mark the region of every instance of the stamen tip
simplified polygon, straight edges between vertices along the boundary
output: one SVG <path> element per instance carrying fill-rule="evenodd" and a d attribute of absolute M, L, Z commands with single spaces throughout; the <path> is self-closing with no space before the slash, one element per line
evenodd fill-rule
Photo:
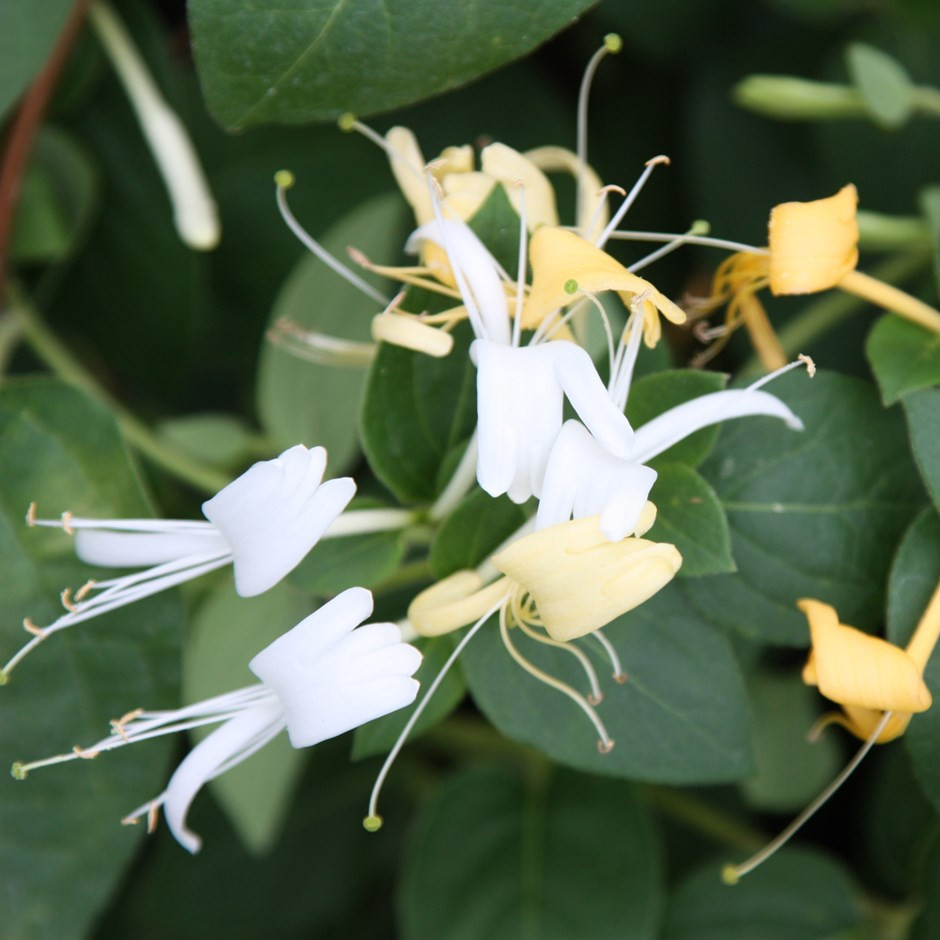
<path fill-rule="evenodd" d="M 587 695 L 587 700 L 590 705 L 596 706 L 602 703 L 603 699 L 603 695 L 602 693 Z"/>
<path fill-rule="evenodd" d="M 660 154 L 646 161 L 645 166 L 649 167 L 659 165 L 670 165 L 672 160 L 666 155 Z"/>
<path fill-rule="evenodd" d="M 806 367 L 808 377 L 812 378 L 815 376 L 817 368 L 814 361 L 810 356 L 801 353 L 797 356 L 797 360 L 804 363 Z"/>
<path fill-rule="evenodd" d="M 295 179 L 294 175 L 291 171 L 284 169 L 277 171 L 274 175 L 274 180 L 278 189 L 287 190 L 292 188 L 295 183 Z"/>
<path fill-rule="evenodd" d="M 623 44 L 621 36 L 616 33 L 609 33 L 604 36 L 603 42 L 605 50 L 611 54 L 617 54 L 622 50 Z"/>
<path fill-rule="evenodd" d="M 721 879 L 724 884 L 730 886 L 736 885 L 740 879 L 740 875 L 737 867 L 729 863 L 723 866 L 721 872 Z"/>
<path fill-rule="evenodd" d="M 36 519 L 37 505 L 35 501 L 33 501 L 29 504 L 25 519 L 26 524 L 30 527 L 34 527 L 36 524 Z"/>
<path fill-rule="evenodd" d="M 628 681 L 628 677 L 626 673 L 622 672 L 614 675 L 613 677 L 614 681 L 621 685 L 625 685 Z"/>
<path fill-rule="evenodd" d="M 348 133 L 354 131 L 357 121 L 356 115 L 351 112 L 345 112 L 337 119 L 337 125 L 341 131 Z"/>
<path fill-rule="evenodd" d="M 25 766 L 22 762 L 17 761 L 12 764 L 10 772 L 12 777 L 17 780 L 24 780 L 28 776 L 28 772 Z"/>
<path fill-rule="evenodd" d="M 376 832 L 382 827 L 383 823 L 382 817 L 376 814 L 371 814 L 363 819 L 363 827 L 369 832 Z"/>
<path fill-rule="evenodd" d="M 615 742 L 612 738 L 605 740 L 599 740 L 597 745 L 599 754 L 609 754 L 613 749 Z"/>
<path fill-rule="evenodd" d="M 698 219 L 693 221 L 692 225 L 690 227 L 690 234 L 698 236 L 704 236 L 710 234 L 711 228 L 710 223 L 704 219 Z"/>
<path fill-rule="evenodd" d="M 578 291 L 579 287 L 577 280 L 572 278 L 566 281 L 563 286 L 565 293 L 572 295 Z"/>

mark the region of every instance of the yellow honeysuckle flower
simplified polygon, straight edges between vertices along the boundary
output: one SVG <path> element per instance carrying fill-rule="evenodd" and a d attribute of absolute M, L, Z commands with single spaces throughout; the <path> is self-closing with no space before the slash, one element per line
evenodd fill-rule
<path fill-rule="evenodd" d="M 523 327 L 535 327 L 556 310 L 579 299 L 579 295 L 615 290 L 627 307 L 640 306 L 644 315 L 644 338 L 647 346 L 653 347 L 661 336 L 660 313 L 673 323 L 684 323 L 687 315 L 648 281 L 633 273 L 605 252 L 571 231 L 555 227 L 542 227 L 534 233 L 530 242 L 530 258 L 533 274 L 533 283 L 523 311 Z"/>
<path fill-rule="evenodd" d="M 756 294 L 767 286 L 775 296 L 812 293 L 836 287 L 900 315 L 940 335 L 940 312 L 897 288 L 857 271 L 858 252 L 857 189 L 848 183 L 833 196 L 807 202 L 787 202 L 772 208 L 769 221 L 767 249 L 738 252 L 727 258 L 715 272 L 710 298 L 696 304 L 696 316 L 704 316 L 722 306 L 727 308 L 724 326 L 704 333 L 718 340 L 698 357 L 699 364 L 712 358 L 723 346 L 734 329 L 744 323 L 764 368 L 777 369 L 786 363 L 787 357 Z"/>

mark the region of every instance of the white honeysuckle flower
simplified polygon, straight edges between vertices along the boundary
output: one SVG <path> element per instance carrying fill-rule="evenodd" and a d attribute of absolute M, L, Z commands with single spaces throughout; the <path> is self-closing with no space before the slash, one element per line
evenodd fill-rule
<path fill-rule="evenodd" d="M 356 492 L 354 479 L 347 477 L 321 482 L 328 458 L 324 447 L 293 446 L 274 459 L 258 462 L 202 505 L 207 521 L 140 519 L 85 519 L 66 513 L 59 520 L 36 519 L 32 505 L 27 520 L 32 525 L 60 527 L 75 535 L 75 553 L 87 564 L 104 567 L 146 567 L 142 570 L 104 581 L 90 581 L 73 595 L 68 589 L 61 596 L 67 612 L 47 626 L 39 627 L 28 620 L 23 624 L 33 636 L 0 672 L 0 683 L 6 680 L 15 665 L 48 635 L 227 565 L 233 566 L 236 591 L 242 596 L 254 596 L 270 589 L 299 564 L 330 527 L 336 536 L 363 530 L 358 516 L 368 514 L 372 528 L 399 528 L 408 514 L 398 510 L 368 510 L 350 514 L 349 526 L 333 526 Z"/>
<path fill-rule="evenodd" d="M 414 251 L 422 241 L 431 241 L 446 251 L 476 338 L 469 351 L 477 370 L 478 424 L 479 449 L 477 479 L 483 489 L 493 497 L 507 493 L 517 504 L 540 494 L 548 456 L 562 425 L 565 396 L 584 423 L 609 452 L 627 457 L 632 445 L 632 433 L 624 415 L 611 400 L 586 350 L 566 340 L 545 341 L 543 337 L 528 346 L 520 346 L 519 314 L 512 329 L 506 293 L 507 278 L 493 256 L 466 223 L 441 218 L 418 229 L 409 239 L 408 249 Z"/>
<path fill-rule="evenodd" d="M 223 724 L 192 749 L 173 773 L 163 793 L 132 812 L 123 821 L 131 823 L 146 815 L 152 822 L 160 805 L 174 838 L 190 852 L 198 852 L 202 840 L 186 826 L 187 811 L 201 787 L 253 754 L 286 728 L 292 746 L 309 747 L 413 703 L 420 685 L 413 677 L 423 658 L 417 649 L 403 642 L 399 627 L 391 623 L 370 623 L 359 626 L 374 610 L 371 592 L 357 586 L 343 592 L 260 652 L 247 665 L 262 683 L 174 710 L 162 711 L 135 711 L 111 723 L 115 733 L 89 747 L 35 762 L 13 764 L 13 775 L 21 780 L 38 767 L 97 755 L 133 742 L 211 724 Z"/>

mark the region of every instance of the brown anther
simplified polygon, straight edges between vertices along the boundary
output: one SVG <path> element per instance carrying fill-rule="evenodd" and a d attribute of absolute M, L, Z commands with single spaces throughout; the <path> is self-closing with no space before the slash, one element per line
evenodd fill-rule
<path fill-rule="evenodd" d="M 597 194 L 599 196 L 603 196 L 609 193 L 615 193 L 625 197 L 627 194 L 624 188 L 616 184 L 607 184 L 600 189 Z"/>
<path fill-rule="evenodd" d="M 158 824 L 159 816 L 159 806 L 156 802 L 152 802 L 150 805 L 147 816 L 147 831 L 149 835 L 155 832 Z"/>
<path fill-rule="evenodd" d="M 600 705 L 603 700 L 603 694 L 599 693 L 597 694 L 591 694 L 587 696 L 587 701 L 591 706 L 595 706 Z"/>
<path fill-rule="evenodd" d="M 64 531 L 72 537 L 74 534 L 74 530 L 71 524 L 73 517 L 73 513 L 70 511 L 66 511 L 61 514 L 61 525 Z"/>
<path fill-rule="evenodd" d="M 76 608 L 75 604 L 72 599 L 72 593 L 71 588 L 66 587 L 60 594 L 60 601 L 65 609 L 70 612 L 75 612 Z"/>
<path fill-rule="evenodd" d="M 91 760 L 97 758 L 100 752 L 98 751 L 86 750 L 77 745 L 72 748 L 73 753 L 78 757 L 85 760 Z"/>
<path fill-rule="evenodd" d="M 602 740 L 598 740 L 598 752 L 601 754 L 607 754 L 611 752 L 615 743 L 613 739 L 608 739 L 606 742 Z"/>
<path fill-rule="evenodd" d="M 42 639 L 47 635 L 45 629 L 36 626 L 29 616 L 23 619 L 23 628 L 32 635 Z"/>
<path fill-rule="evenodd" d="M 129 737 L 125 728 L 126 724 L 141 716 L 145 709 L 139 708 L 125 714 L 121 718 L 111 720 L 110 725 L 114 733 L 118 734 L 125 742 L 129 741 Z"/>
<path fill-rule="evenodd" d="M 137 825 L 139 822 L 139 817 L 133 816 L 124 816 L 120 821 L 121 825 L 128 826 L 133 825 Z"/>
<path fill-rule="evenodd" d="M 37 506 L 35 501 L 32 501 L 29 505 L 25 518 L 25 521 L 28 526 L 33 527 L 36 525 L 36 518 Z"/>
<path fill-rule="evenodd" d="M 80 587 L 74 596 L 74 600 L 78 602 L 84 600 L 91 591 L 96 586 L 97 582 L 93 579 L 89 579 L 85 584 Z"/>
<path fill-rule="evenodd" d="M 613 676 L 614 681 L 621 685 L 625 685 L 628 681 L 628 676 L 626 673 L 622 672 Z"/>
<path fill-rule="evenodd" d="M 805 364 L 808 376 L 812 378 L 815 376 L 817 368 L 813 359 L 807 355 L 803 354 L 798 354 L 797 359 Z"/>
<path fill-rule="evenodd" d="M 645 166 L 666 165 L 670 165 L 671 161 L 669 157 L 665 155 L 658 155 L 646 161 Z"/>
<path fill-rule="evenodd" d="M 373 264 L 366 254 L 358 248 L 349 245 L 346 250 L 349 258 L 356 264 L 366 269 L 371 269 Z"/>

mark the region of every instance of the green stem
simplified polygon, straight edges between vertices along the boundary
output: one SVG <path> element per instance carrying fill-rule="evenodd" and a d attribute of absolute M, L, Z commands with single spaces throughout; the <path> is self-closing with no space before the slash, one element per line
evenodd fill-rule
<path fill-rule="evenodd" d="M 164 470 L 204 492 L 214 493 L 230 482 L 229 477 L 210 468 L 160 439 L 141 421 L 105 391 L 93 376 L 74 356 L 50 329 L 19 288 L 9 283 L 6 290 L 9 311 L 15 316 L 25 337 L 37 355 L 59 378 L 81 390 L 104 405 L 113 413 L 124 436 L 134 448 Z"/>
<path fill-rule="evenodd" d="M 754 851 L 766 842 L 765 835 L 687 793 L 676 789 L 661 786 L 639 785 L 640 796 L 662 813 L 731 848 L 746 852 Z"/>
<path fill-rule="evenodd" d="M 835 291 L 812 303 L 778 332 L 778 338 L 789 360 L 803 352 L 820 337 L 830 331 L 846 318 L 866 305 L 866 301 L 852 294 Z M 894 255 L 874 268 L 871 276 L 891 284 L 908 279 L 924 266 L 928 256 L 922 251 Z M 749 359 L 741 371 L 740 378 L 746 378 L 759 374 L 764 370 L 756 356 Z"/>

